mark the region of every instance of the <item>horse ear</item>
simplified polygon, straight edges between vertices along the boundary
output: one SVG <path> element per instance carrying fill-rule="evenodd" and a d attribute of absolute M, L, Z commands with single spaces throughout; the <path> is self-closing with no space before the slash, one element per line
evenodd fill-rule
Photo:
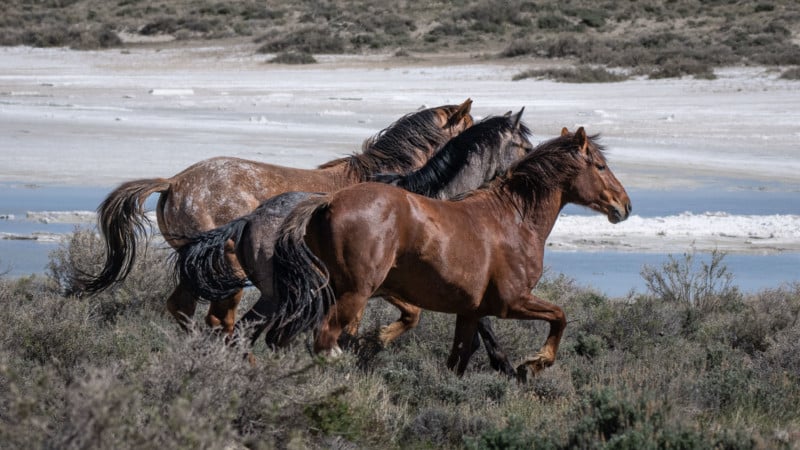
<path fill-rule="evenodd" d="M 513 128 L 515 129 L 519 128 L 521 120 L 521 118 L 525 108 L 523 106 L 518 113 L 513 117 Z"/>
<path fill-rule="evenodd" d="M 563 127 L 561 131 L 561 136 L 563 137 L 569 135 L 569 132 L 567 128 L 565 127 Z"/>
<path fill-rule="evenodd" d="M 469 115 L 471 110 L 472 101 L 469 97 L 461 104 L 453 114 L 449 117 L 447 122 L 448 126 L 452 126 L 459 122 L 465 117 Z"/>
<path fill-rule="evenodd" d="M 584 127 L 580 127 L 575 133 L 575 137 L 581 150 L 585 153 L 587 149 L 588 145 L 588 139 L 584 129 Z"/>
<path fill-rule="evenodd" d="M 513 111 L 510 110 L 508 111 L 502 115 L 504 116 L 502 117 L 507 117 L 507 118 L 511 116 L 513 112 Z"/>

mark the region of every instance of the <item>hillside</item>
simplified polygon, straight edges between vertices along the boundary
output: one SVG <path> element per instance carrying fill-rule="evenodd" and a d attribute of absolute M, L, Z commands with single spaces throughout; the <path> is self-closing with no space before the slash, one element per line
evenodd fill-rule
<path fill-rule="evenodd" d="M 451 2 L 385 2 L 376 0 L 352 1 L 309 1 L 237 0 L 233 1 L 143 0 L 7 0 L 0 21 L 0 45 L 67 46 L 78 49 L 93 49 L 156 42 L 240 38 L 258 43 L 260 52 L 300 54 L 392 52 L 402 56 L 412 52 L 466 52 L 502 57 L 533 56 L 551 58 L 569 58 L 577 63 L 625 69 L 624 73 L 662 77 L 689 75 L 711 77 L 716 66 L 749 64 L 776 66 L 800 65 L 800 3 L 792 0 L 735 1 L 731 0 L 645 0 L 614 2 L 535 0 L 463 0 Z M 314 61 L 307 57 L 288 61 Z"/>

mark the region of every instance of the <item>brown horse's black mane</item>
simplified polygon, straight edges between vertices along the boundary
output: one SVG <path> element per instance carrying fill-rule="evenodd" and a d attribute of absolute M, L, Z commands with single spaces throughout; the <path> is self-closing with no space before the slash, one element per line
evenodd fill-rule
<path fill-rule="evenodd" d="M 405 115 L 372 137 L 365 140 L 362 146 L 362 153 L 334 160 L 319 166 L 320 170 L 345 164 L 347 175 L 351 178 L 365 181 L 375 174 L 383 172 L 406 172 L 417 166 L 420 161 L 426 159 L 427 154 L 434 152 L 444 143 L 447 133 L 436 124 L 436 107 Z M 456 106 L 447 106 L 454 110 Z"/>
<path fill-rule="evenodd" d="M 548 193 L 557 188 L 566 180 L 576 176 L 585 165 L 574 132 L 548 140 L 540 144 L 532 151 L 513 165 L 497 182 L 500 187 L 500 191 L 510 194 L 520 206 L 522 211 L 527 212 L 535 207 L 536 203 Z M 588 163 L 605 164 L 604 148 L 598 144 L 599 135 L 587 136 L 591 146 L 596 147 L 597 153 L 590 151 L 590 157 L 597 157 L 600 161 L 589 160 Z"/>

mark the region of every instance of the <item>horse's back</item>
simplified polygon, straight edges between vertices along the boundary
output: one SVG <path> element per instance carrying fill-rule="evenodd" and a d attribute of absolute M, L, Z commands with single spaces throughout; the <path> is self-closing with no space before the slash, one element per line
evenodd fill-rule
<path fill-rule="evenodd" d="M 192 235 L 217 227 L 252 211 L 264 200 L 288 191 L 324 191 L 332 188 L 332 176 L 324 171 L 292 168 L 232 157 L 217 157 L 198 162 L 173 177 L 169 193 L 160 200 L 158 211 L 160 228 L 164 235 Z"/>

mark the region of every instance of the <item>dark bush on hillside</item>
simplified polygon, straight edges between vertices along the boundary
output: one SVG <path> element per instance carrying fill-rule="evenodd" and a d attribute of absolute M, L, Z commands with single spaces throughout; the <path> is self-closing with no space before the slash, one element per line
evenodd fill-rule
<path fill-rule="evenodd" d="M 513 76 L 512 80 L 519 80 L 529 78 L 550 79 L 555 81 L 573 83 L 603 83 L 624 81 L 628 77 L 622 74 L 611 72 L 604 68 L 587 66 L 579 66 L 567 68 L 533 69 L 525 71 Z"/>
<path fill-rule="evenodd" d="M 312 26 L 282 35 L 276 35 L 266 36 L 258 39 L 257 42 L 265 42 L 258 50 L 259 53 L 272 53 L 292 51 L 304 53 L 319 54 L 343 53 L 346 49 L 344 40 L 332 29 L 325 27 L 320 27 Z"/>
<path fill-rule="evenodd" d="M 800 80 L 800 67 L 795 67 L 786 70 L 781 73 L 780 77 L 781 79 L 794 80 Z"/>
<path fill-rule="evenodd" d="M 289 64 L 312 64 L 318 62 L 312 55 L 308 53 L 298 52 L 282 52 L 277 55 L 273 58 L 269 60 L 270 63 Z"/>
<path fill-rule="evenodd" d="M 574 25 L 567 19 L 560 15 L 552 14 L 547 14 L 539 17 L 536 22 L 539 29 L 555 31 L 570 31 L 575 29 Z"/>
<path fill-rule="evenodd" d="M 578 8 L 578 9 L 567 11 L 569 14 L 578 18 L 582 24 L 592 28 L 599 28 L 604 26 L 606 22 L 606 14 L 602 11 L 598 10 Z"/>

